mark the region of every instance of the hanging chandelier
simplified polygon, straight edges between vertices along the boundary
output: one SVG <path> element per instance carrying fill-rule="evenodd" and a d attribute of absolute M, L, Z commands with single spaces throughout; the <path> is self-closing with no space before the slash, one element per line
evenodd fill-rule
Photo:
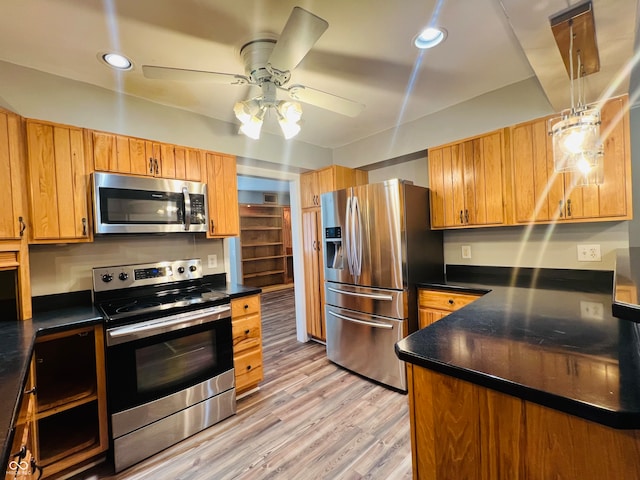
<path fill-rule="evenodd" d="M 585 100 L 584 77 L 600 70 L 591 0 L 562 11 L 550 18 L 551 26 L 570 78 L 571 107 L 561 112 L 559 116 L 551 118 L 548 123 L 548 130 L 553 140 L 553 148 L 554 170 L 560 173 L 579 172 L 585 180 L 577 183 L 593 183 L 599 176 L 593 174 L 601 165 L 603 150 L 600 134 L 600 108 L 594 104 L 588 105 Z"/>

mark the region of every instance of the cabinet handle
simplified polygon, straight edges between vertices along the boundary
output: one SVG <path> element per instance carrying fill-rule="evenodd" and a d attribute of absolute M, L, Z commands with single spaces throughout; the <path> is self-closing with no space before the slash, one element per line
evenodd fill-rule
<path fill-rule="evenodd" d="M 20 237 L 22 237 L 26 228 L 26 225 L 24 221 L 22 216 L 19 216 L 18 220 L 20 225 L 20 229 L 19 233 Z"/>
<path fill-rule="evenodd" d="M 313 241 L 312 248 L 313 250 L 317 250 L 316 245 L 317 242 L 315 241 Z"/>
<path fill-rule="evenodd" d="M 469 223 L 469 218 L 468 209 L 465 209 L 465 223 Z"/>
<path fill-rule="evenodd" d="M 156 159 L 153 160 L 154 164 L 155 174 L 158 175 L 159 175 L 159 167 L 158 160 Z"/>
<path fill-rule="evenodd" d="M 567 201 L 567 217 L 571 217 L 572 216 L 571 205 L 571 201 L 569 198 Z"/>
<path fill-rule="evenodd" d="M 86 217 L 83 217 L 81 221 L 82 221 L 82 234 L 83 236 L 87 236 L 87 221 Z"/>
<path fill-rule="evenodd" d="M 152 174 L 153 174 L 153 158 L 150 157 L 149 160 L 149 173 Z"/>
<path fill-rule="evenodd" d="M 563 218 L 563 200 L 559 200 L 559 217 L 562 218 Z"/>
<path fill-rule="evenodd" d="M 460 217 L 460 222 L 461 224 L 464 223 L 463 220 L 463 210 L 460 210 L 459 219 Z"/>
<path fill-rule="evenodd" d="M 31 458 L 31 467 L 32 475 L 35 475 L 36 471 L 39 473 L 37 478 L 38 480 L 42 477 L 43 471 L 43 467 L 37 464 L 35 458 Z"/>
<path fill-rule="evenodd" d="M 212 234 L 213 234 L 215 230 L 214 225 L 214 221 L 212 218 L 210 221 L 210 230 Z"/>
<path fill-rule="evenodd" d="M 25 395 L 32 394 L 36 395 L 37 393 L 37 388 L 35 385 L 34 387 L 30 389 L 25 391 L 24 393 Z"/>

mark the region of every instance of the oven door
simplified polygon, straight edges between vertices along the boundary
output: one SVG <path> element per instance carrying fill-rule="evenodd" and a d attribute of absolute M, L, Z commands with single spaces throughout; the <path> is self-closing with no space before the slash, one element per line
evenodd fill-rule
<path fill-rule="evenodd" d="M 233 368 L 232 331 L 229 305 L 222 305 L 124 326 L 106 329 L 106 353 L 108 396 L 111 413 L 120 412 L 175 393 L 210 379 Z"/>

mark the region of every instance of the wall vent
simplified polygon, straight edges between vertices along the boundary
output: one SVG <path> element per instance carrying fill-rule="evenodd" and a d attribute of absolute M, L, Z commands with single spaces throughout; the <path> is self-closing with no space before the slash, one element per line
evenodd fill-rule
<path fill-rule="evenodd" d="M 263 203 L 266 204 L 278 204 L 278 197 L 277 193 L 263 193 Z"/>

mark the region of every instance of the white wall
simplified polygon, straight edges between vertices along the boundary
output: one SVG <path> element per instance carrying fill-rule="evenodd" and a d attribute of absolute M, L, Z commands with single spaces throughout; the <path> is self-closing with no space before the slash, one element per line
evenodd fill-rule
<path fill-rule="evenodd" d="M 416 185 L 428 187 L 428 166 L 426 157 L 400 164 L 371 170 L 368 173 L 369 183 L 374 183 L 393 178 L 399 178 L 412 181 Z"/>

